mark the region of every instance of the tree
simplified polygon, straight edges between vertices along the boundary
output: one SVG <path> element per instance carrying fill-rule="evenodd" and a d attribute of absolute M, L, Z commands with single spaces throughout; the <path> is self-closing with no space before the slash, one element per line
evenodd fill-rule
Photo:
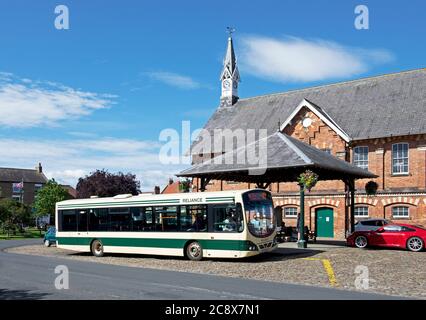
<path fill-rule="evenodd" d="M 68 192 L 53 179 L 50 179 L 42 189 L 37 192 L 37 196 L 36 200 L 34 204 L 35 214 L 36 217 L 40 217 L 49 215 L 52 221 L 54 221 L 55 213 L 55 207 L 56 203 L 65 200 L 70 199 L 71 197 Z"/>
<path fill-rule="evenodd" d="M 97 170 L 84 178 L 80 178 L 76 186 L 77 194 L 77 198 L 88 198 L 92 196 L 107 197 L 111 197 L 120 194 L 128 194 L 137 195 L 140 191 L 140 182 L 136 180 L 136 176 L 130 173 L 124 174 L 121 172 L 114 174 L 104 170 Z"/>
<path fill-rule="evenodd" d="M 188 179 L 184 179 L 186 180 L 179 181 L 179 191 L 185 193 L 190 192 L 192 184 L 190 180 Z"/>
<path fill-rule="evenodd" d="M 4 233 L 7 233 L 8 237 L 12 234 L 16 234 L 17 229 L 18 230 L 22 231 L 22 225 L 29 222 L 31 217 L 31 213 L 29 207 L 15 200 L 11 199 L 2 199 L 0 202 L 0 224 L 2 229 Z"/>

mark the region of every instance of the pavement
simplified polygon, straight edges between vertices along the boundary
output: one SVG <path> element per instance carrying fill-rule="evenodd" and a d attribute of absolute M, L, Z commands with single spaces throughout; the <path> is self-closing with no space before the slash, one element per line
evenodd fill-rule
<path fill-rule="evenodd" d="M 289 284 L 191 273 L 120 266 L 66 259 L 54 257 L 47 257 L 4 252 L 4 249 L 18 246 L 40 244 L 41 240 L 2 240 L 0 244 L 0 299 L 134 299 L 179 300 L 183 299 L 194 300 L 203 300 L 230 299 L 234 300 L 259 299 L 315 299 L 351 300 L 368 299 L 396 299 L 390 296 L 312 286 Z M 55 279 L 60 275 L 55 273 L 55 268 L 60 265 L 65 265 L 69 271 L 69 289 L 55 289 Z"/>

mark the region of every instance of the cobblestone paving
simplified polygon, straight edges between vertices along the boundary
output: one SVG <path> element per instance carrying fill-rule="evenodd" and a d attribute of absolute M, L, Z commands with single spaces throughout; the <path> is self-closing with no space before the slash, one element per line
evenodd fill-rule
<path fill-rule="evenodd" d="M 158 269 L 200 273 L 245 278 L 329 287 L 331 287 L 330 281 L 322 263 L 322 259 L 329 259 L 333 268 L 337 283 L 336 288 L 351 290 L 357 290 L 355 283 L 359 273 L 354 272 L 357 266 L 367 266 L 370 280 L 367 292 L 372 292 L 393 295 L 426 299 L 426 252 L 412 253 L 407 251 L 371 249 L 362 250 L 354 248 L 343 247 L 303 250 L 287 248 L 280 248 L 271 253 L 242 260 L 204 260 L 200 262 L 187 261 L 183 258 L 133 255 L 107 255 L 101 258 L 97 258 L 88 254 L 76 253 L 54 247 L 47 248 L 41 245 L 35 245 L 8 249 L 9 252 L 47 256 L 53 256 L 101 263 Z"/>

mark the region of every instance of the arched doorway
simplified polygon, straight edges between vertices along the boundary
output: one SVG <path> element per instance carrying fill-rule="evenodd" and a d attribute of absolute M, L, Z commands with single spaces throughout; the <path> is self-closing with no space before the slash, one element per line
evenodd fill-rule
<path fill-rule="evenodd" d="M 320 207 L 315 210 L 316 232 L 316 236 L 319 237 L 334 238 L 334 213 L 332 208 L 328 207 Z"/>

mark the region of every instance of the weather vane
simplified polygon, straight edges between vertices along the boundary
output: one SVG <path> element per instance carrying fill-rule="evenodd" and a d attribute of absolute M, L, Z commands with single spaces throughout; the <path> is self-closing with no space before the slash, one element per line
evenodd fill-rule
<path fill-rule="evenodd" d="M 227 32 L 228 32 L 230 37 L 232 36 L 232 32 L 233 33 L 237 30 L 235 28 L 231 27 L 227 27 Z"/>

